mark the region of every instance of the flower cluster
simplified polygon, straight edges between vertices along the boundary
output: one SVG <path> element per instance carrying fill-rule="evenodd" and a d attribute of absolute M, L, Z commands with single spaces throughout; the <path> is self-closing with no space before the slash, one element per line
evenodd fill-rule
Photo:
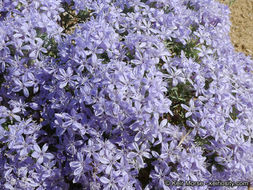
<path fill-rule="evenodd" d="M 0 2 L 0 187 L 4 189 L 106 189 L 121 190 L 144 189 L 179 189 L 183 187 L 170 186 L 170 181 L 207 181 L 224 180 L 253 182 L 253 100 L 253 61 L 243 54 L 235 52 L 228 35 L 230 27 L 229 12 L 227 7 L 213 0 L 101 0 L 94 1 L 88 0 L 17 0 Z M 204 186 L 184 187 L 186 189 L 208 189 Z M 246 188 L 242 186 L 233 189 Z"/>

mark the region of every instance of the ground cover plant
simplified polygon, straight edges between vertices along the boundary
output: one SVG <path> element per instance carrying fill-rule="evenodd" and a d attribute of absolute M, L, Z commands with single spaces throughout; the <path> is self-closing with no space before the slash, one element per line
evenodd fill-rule
<path fill-rule="evenodd" d="M 5 0 L 0 2 L 0 165 L 0 189 L 55 189 L 114 189 L 151 189 L 247 189 L 247 186 L 209 186 L 205 184 L 198 186 L 173 186 L 169 183 L 175 180 L 208 182 L 217 180 L 253 182 L 253 61 L 243 54 L 235 52 L 228 35 L 230 27 L 228 7 L 212 0 L 96 0 L 65 0 L 19 0 L 13 1 Z"/>

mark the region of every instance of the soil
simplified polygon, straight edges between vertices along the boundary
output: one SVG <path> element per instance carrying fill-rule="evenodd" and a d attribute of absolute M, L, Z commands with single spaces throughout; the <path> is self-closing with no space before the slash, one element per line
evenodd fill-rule
<path fill-rule="evenodd" d="M 253 0 L 217 0 L 220 2 L 225 4 L 229 6 L 231 12 L 230 17 L 230 19 L 232 23 L 230 34 L 231 40 L 234 45 L 234 46 L 237 51 L 245 53 L 245 54 L 251 56 L 253 59 Z"/>

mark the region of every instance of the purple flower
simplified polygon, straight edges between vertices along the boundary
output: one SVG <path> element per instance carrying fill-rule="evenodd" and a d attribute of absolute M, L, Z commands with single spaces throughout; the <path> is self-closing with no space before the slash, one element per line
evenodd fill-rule
<path fill-rule="evenodd" d="M 108 174 L 109 174 L 114 171 L 113 168 L 114 167 L 115 167 L 117 163 L 117 159 L 118 160 L 120 159 L 120 155 L 119 154 L 115 155 L 112 155 L 114 154 L 109 152 L 109 151 L 106 151 L 106 153 L 104 157 L 99 157 L 98 160 L 99 161 L 103 164 L 101 167 L 105 168 L 105 173 Z"/>
<path fill-rule="evenodd" d="M 138 164 L 141 168 L 145 166 L 144 159 L 143 161 L 144 156 L 146 158 L 151 158 L 150 152 L 149 154 L 150 149 L 148 149 L 146 144 L 145 143 L 141 145 L 141 150 L 139 147 L 137 143 L 133 143 L 131 147 L 132 147 L 132 150 L 136 151 L 134 152 L 130 152 L 127 156 L 131 159 L 135 158 Z"/>
<path fill-rule="evenodd" d="M 177 0 L 166 1 L 90 0 L 57 0 L 15 1 L 5 0 L 0 7 L 0 79 L 0 186 L 9 189 L 71 189 L 77 181 L 80 188 L 109 189 L 177 189 L 177 187 L 167 186 L 167 182 L 175 179 L 203 181 L 220 179 L 238 181 L 252 179 L 253 158 L 252 131 L 253 103 L 252 98 L 253 90 L 253 60 L 240 53 L 236 53 L 229 38 L 229 8 L 213 0 L 194 0 L 190 2 Z M 66 31 L 67 16 L 74 25 L 75 31 Z M 180 102 L 183 109 L 174 109 L 178 114 L 174 117 L 170 107 Z M 178 97 L 171 97 L 170 90 L 177 85 Z M 188 189 L 207 189 L 204 187 L 184 187 Z M 217 165 L 222 165 L 225 170 L 218 170 Z"/>
<path fill-rule="evenodd" d="M 80 129 L 82 128 L 82 124 L 80 122 L 82 118 L 82 114 L 77 113 L 75 109 L 73 108 L 71 111 L 71 115 L 70 115 L 67 113 L 65 113 L 61 114 L 63 119 L 64 119 L 65 122 L 63 122 L 63 128 L 68 128 L 66 127 L 72 126 L 74 130 Z"/>
<path fill-rule="evenodd" d="M 46 153 L 47 149 L 48 149 L 48 145 L 46 144 L 43 145 L 42 149 L 37 145 L 39 144 L 36 144 L 33 146 L 34 150 L 34 151 L 31 156 L 37 160 L 37 164 L 39 164 L 43 163 L 44 160 L 45 162 L 45 158 L 49 160 L 53 159 L 54 157 L 54 155 L 50 153 Z"/>
<path fill-rule="evenodd" d="M 194 118 L 192 121 L 187 120 L 186 122 L 188 126 L 189 126 L 194 128 L 192 132 L 191 133 L 195 136 L 197 134 L 198 134 L 202 137 L 205 137 L 207 132 L 206 133 L 206 129 L 202 126 L 201 127 L 201 123 L 196 121 Z"/>
<path fill-rule="evenodd" d="M 93 161 L 88 157 L 87 156 L 85 160 L 84 157 L 84 156 L 82 152 L 78 152 L 77 155 L 77 161 L 73 161 L 69 163 L 70 167 L 74 169 L 74 173 L 73 173 L 75 177 L 74 178 L 73 182 L 75 183 L 79 181 L 80 177 L 82 176 L 84 172 L 91 170 L 92 168 L 90 164 Z"/>
<path fill-rule="evenodd" d="M 185 82 L 185 79 L 181 70 L 179 69 L 171 68 L 170 67 L 166 68 L 166 69 L 168 73 L 168 74 L 165 75 L 165 78 L 172 79 L 172 86 L 178 86 L 176 85 L 180 82 Z"/>
<path fill-rule="evenodd" d="M 33 143 L 34 143 L 32 138 L 26 138 L 25 140 L 23 136 L 21 136 L 20 139 L 20 141 L 16 143 L 13 147 L 13 149 L 18 149 L 20 150 L 19 154 L 21 155 L 19 156 L 27 156 L 30 150 L 31 152 L 32 148 Z"/>
<path fill-rule="evenodd" d="M 166 185 L 166 181 L 168 181 L 169 177 L 168 177 L 170 172 L 170 168 L 165 166 L 162 167 L 161 165 L 158 165 L 154 166 L 154 168 L 155 169 L 150 175 L 150 176 L 153 180 L 158 181 L 158 183 L 159 187 L 165 189 L 165 190 L 169 190 L 170 188 Z"/>
<path fill-rule="evenodd" d="M 189 103 L 189 105 L 190 107 L 187 106 L 183 104 L 181 104 L 182 108 L 183 108 L 188 111 L 185 115 L 186 118 L 192 115 L 196 110 L 194 103 L 194 101 L 192 98 Z"/>
<path fill-rule="evenodd" d="M 41 58 L 42 54 L 41 56 L 41 53 L 47 53 L 47 50 L 46 49 L 42 47 L 43 43 L 43 40 L 39 38 L 35 38 L 35 40 L 34 41 L 30 41 L 32 49 L 33 50 L 29 53 L 29 57 L 34 59 Z"/>
<path fill-rule="evenodd" d="M 69 83 L 72 87 L 73 86 L 75 85 L 75 81 L 76 77 L 74 76 L 73 75 L 73 69 L 72 71 L 71 67 L 68 67 L 66 72 L 64 69 L 60 68 L 59 70 L 60 74 L 56 75 L 56 77 L 60 82 L 59 87 L 62 88 L 66 87 Z"/>
<path fill-rule="evenodd" d="M 158 138 L 158 140 L 155 144 L 154 142 L 154 146 L 158 144 L 162 143 L 166 135 L 167 136 L 170 132 L 168 128 L 167 129 L 168 121 L 169 120 L 165 119 L 163 120 L 162 120 L 158 128 L 153 135 L 154 138 Z"/>
<path fill-rule="evenodd" d="M 14 83 L 15 83 L 15 87 L 12 90 L 12 91 L 17 92 L 18 92 L 22 90 L 23 90 L 24 95 L 27 97 L 29 96 L 29 91 L 27 87 L 30 87 L 34 85 L 33 80 L 32 82 L 29 78 L 30 75 L 23 75 L 22 78 L 22 82 L 20 79 L 16 78 L 13 79 Z"/>
<path fill-rule="evenodd" d="M 112 175 L 111 173 L 110 178 L 108 178 L 104 176 L 100 177 L 100 181 L 104 184 L 104 189 L 108 190 L 112 189 L 114 190 L 118 190 L 119 188 L 118 184 L 120 179 L 118 176 L 119 174 L 116 172 L 112 172 Z"/>

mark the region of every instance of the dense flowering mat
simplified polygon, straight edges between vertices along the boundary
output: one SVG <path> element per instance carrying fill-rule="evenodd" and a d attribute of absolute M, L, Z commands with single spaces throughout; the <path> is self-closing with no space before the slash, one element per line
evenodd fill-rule
<path fill-rule="evenodd" d="M 253 61 L 243 54 L 235 52 L 228 35 L 230 27 L 228 8 L 212 0 L 96 0 L 65 0 L 2 0 L 0 4 L 0 183 L 0 189 L 26 190 L 91 189 L 136 190 L 197 189 L 247 189 L 247 186 L 227 186 L 239 185 L 243 182 L 253 183 Z M 198 186 L 175 186 L 174 181 L 197 182 Z M 223 186 L 213 186 L 218 179 L 228 183 Z"/>

